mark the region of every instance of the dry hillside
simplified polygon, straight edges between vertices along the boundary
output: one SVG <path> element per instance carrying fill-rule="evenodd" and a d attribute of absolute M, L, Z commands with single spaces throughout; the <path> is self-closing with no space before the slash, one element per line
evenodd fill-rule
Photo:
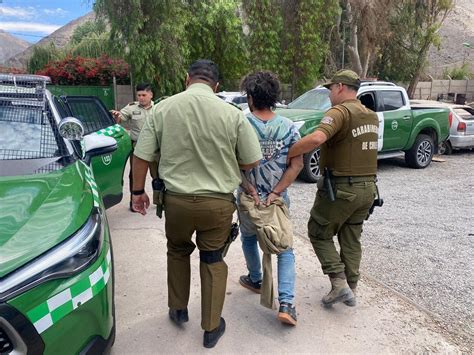
<path fill-rule="evenodd" d="M 0 65 L 7 59 L 23 51 L 31 45 L 30 43 L 14 36 L 0 29 Z"/>
<path fill-rule="evenodd" d="M 455 9 L 449 15 L 440 31 L 441 39 L 441 46 L 439 51 L 435 48 L 431 48 L 429 55 L 430 68 L 426 72 L 434 77 L 441 77 L 444 69 L 461 66 L 465 62 L 469 64 L 474 73 L 474 0 L 455 0 L 456 4 Z M 462 43 L 469 43 L 471 48 L 464 47 Z"/>
<path fill-rule="evenodd" d="M 77 19 L 70 22 L 44 38 L 34 45 L 29 47 L 18 54 L 10 58 L 6 61 L 6 65 L 8 66 L 20 68 L 26 68 L 27 63 L 33 51 L 33 46 L 41 46 L 48 45 L 53 42 L 57 47 L 62 47 L 66 45 L 71 37 L 75 28 L 80 25 L 87 21 L 95 19 L 95 15 L 94 12 L 91 12 Z"/>

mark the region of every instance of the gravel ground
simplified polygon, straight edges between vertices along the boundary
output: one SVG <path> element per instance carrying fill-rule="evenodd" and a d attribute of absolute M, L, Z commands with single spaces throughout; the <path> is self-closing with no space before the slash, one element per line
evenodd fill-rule
<path fill-rule="evenodd" d="M 362 239 L 363 247 L 363 256 L 361 270 L 363 276 L 381 283 L 397 291 L 422 308 L 430 312 L 456 343 L 468 349 L 474 349 L 474 268 L 473 264 L 474 252 L 474 151 L 464 151 L 448 156 L 438 157 L 444 162 L 433 162 L 428 168 L 421 170 L 410 169 L 405 166 L 403 159 L 392 159 L 379 161 L 378 184 L 385 206 L 376 209 L 370 220 L 365 223 Z M 296 236 L 308 241 L 306 224 L 316 191 L 316 185 L 298 181 L 290 188 L 292 219 L 294 223 Z"/>

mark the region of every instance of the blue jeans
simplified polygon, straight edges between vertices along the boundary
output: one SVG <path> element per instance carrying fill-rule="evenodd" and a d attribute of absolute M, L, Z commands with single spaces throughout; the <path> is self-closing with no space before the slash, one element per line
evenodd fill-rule
<path fill-rule="evenodd" d="M 295 277 L 296 273 L 295 268 L 295 259 L 293 249 L 289 249 L 277 255 L 278 279 L 278 299 L 280 303 L 285 302 L 292 304 L 294 299 Z M 250 277 L 253 282 L 257 282 L 262 280 L 262 271 L 259 248 L 256 235 L 245 235 L 242 233 L 241 239 L 242 243 L 242 247 L 246 261 Z"/>

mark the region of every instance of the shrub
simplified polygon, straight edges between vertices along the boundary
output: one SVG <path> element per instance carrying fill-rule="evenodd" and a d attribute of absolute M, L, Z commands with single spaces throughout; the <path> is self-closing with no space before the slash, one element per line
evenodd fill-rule
<path fill-rule="evenodd" d="M 473 75 L 474 74 L 470 71 L 468 63 L 466 63 L 459 67 L 455 67 L 448 69 L 447 67 L 443 72 L 443 77 L 447 79 L 459 80 L 470 79 Z"/>
<path fill-rule="evenodd" d="M 74 57 L 69 55 L 63 60 L 49 62 L 42 70 L 38 70 L 36 74 L 49 76 L 53 84 L 68 85 L 110 85 L 115 75 L 118 84 L 124 84 L 129 83 L 129 68 L 127 63 L 120 59 L 112 59 L 105 55 L 98 58 L 87 58 L 79 56 Z"/>

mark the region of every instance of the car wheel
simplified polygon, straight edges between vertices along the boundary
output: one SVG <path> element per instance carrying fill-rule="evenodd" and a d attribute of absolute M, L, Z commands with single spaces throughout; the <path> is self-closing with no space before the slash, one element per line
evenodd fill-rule
<path fill-rule="evenodd" d="M 320 153 L 320 149 L 318 148 L 304 155 L 303 158 L 304 166 L 299 176 L 303 180 L 310 183 L 314 183 L 317 182 L 320 176 L 319 161 Z"/>
<path fill-rule="evenodd" d="M 451 155 L 453 151 L 453 149 L 451 144 L 448 139 L 447 141 L 442 142 L 439 146 L 439 150 L 438 148 L 439 154 L 444 155 Z"/>
<path fill-rule="evenodd" d="M 405 152 L 405 160 L 408 166 L 412 168 L 421 169 L 426 168 L 430 164 L 434 154 L 434 147 L 433 138 L 425 134 L 421 134 L 417 136 L 417 137 L 413 145 L 409 150 Z"/>

